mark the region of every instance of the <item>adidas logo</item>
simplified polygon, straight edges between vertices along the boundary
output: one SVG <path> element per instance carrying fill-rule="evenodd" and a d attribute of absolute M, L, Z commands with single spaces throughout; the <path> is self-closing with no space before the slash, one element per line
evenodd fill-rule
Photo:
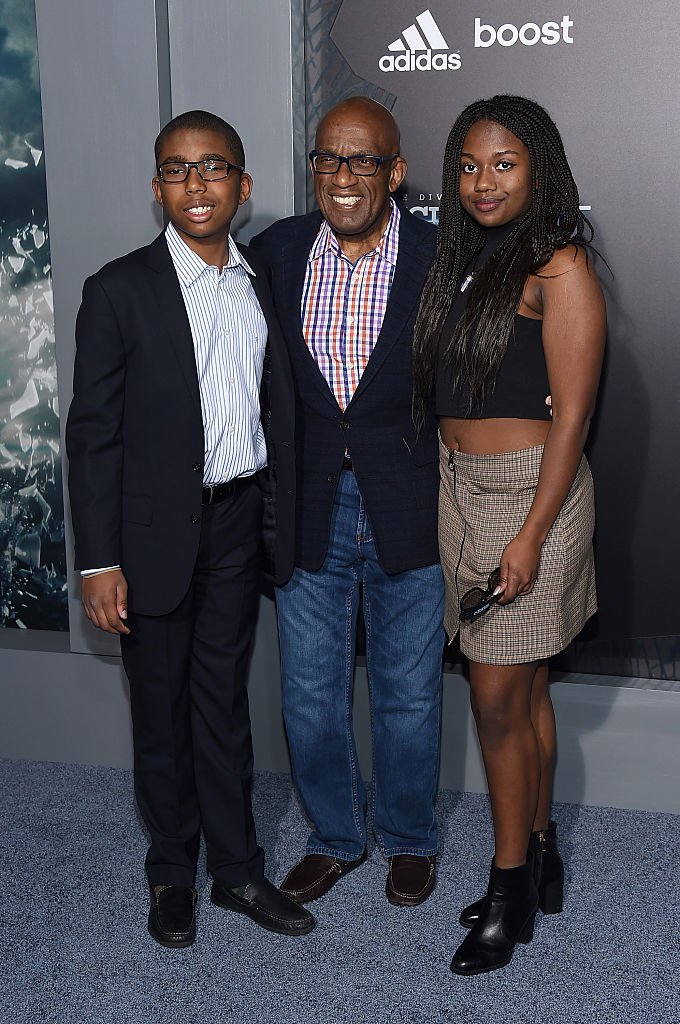
<path fill-rule="evenodd" d="M 449 47 L 430 10 L 428 8 L 416 17 L 415 23 L 404 29 L 400 37 L 388 45 L 389 53 L 382 56 L 378 63 L 380 70 L 384 72 L 458 70 L 461 66 L 460 52 L 449 52 Z"/>

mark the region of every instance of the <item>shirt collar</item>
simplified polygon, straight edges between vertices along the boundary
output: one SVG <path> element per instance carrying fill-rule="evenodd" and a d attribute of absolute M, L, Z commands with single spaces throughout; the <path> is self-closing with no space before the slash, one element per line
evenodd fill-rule
<path fill-rule="evenodd" d="M 377 246 L 370 252 L 375 253 L 396 267 L 398 252 L 400 211 L 396 203 L 390 198 L 391 213 L 386 229 Z M 341 257 L 341 251 L 339 243 L 328 222 L 324 219 L 309 255 L 308 262 L 311 263 L 322 256 L 330 250 L 337 257 Z"/>
<path fill-rule="evenodd" d="M 191 286 L 211 265 L 207 263 L 187 245 L 170 221 L 165 231 L 166 242 L 177 274 L 181 284 L 186 287 Z M 255 278 L 255 273 L 240 252 L 233 238 L 229 234 L 228 241 L 229 259 L 224 269 L 232 269 L 240 266 L 249 274 Z"/>

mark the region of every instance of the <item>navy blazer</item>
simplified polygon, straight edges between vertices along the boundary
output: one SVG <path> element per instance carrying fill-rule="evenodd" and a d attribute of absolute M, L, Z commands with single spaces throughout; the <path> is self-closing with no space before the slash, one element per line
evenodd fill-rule
<path fill-rule="evenodd" d="M 269 266 L 274 303 L 289 353 L 296 388 L 296 420 L 295 435 L 297 480 L 295 564 L 311 572 L 321 567 L 327 551 L 334 498 L 345 449 L 349 450 L 382 568 L 391 575 L 439 561 L 437 537 L 438 455 L 436 424 L 433 410 L 418 437 L 412 421 L 412 333 L 422 288 L 435 251 L 435 227 L 402 211 L 397 264 L 381 332 L 352 400 L 344 414 L 303 339 L 301 324 L 301 301 L 308 257 L 322 221 L 320 212 L 279 221 L 254 238 L 250 244 Z"/>
<path fill-rule="evenodd" d="M 142 614 L 159 615 L 173 611 L 187 591 L 198 553 L 203 476 L 204 436 L 193 340 L 180 286 L 163 233 L 152 243 L 108 264 L 84 283 L 82 303 L 77 317 L 74 392 L 66 427 L 70 496 L 75 539 L 76 569 L 121 565 L 129 585 L 130 607 Z M 271 467 L 278 484 L 278 522 L 275 579 L 283 583 L 292 573 L 294 548 L 293 530 L 295 477 L 293 435 L 294 400 L 290 367 L 273 308 L 265 270 L 249 248 L 238 246 L 257 276 L 251 280 L 269 328 L 263 409 Z"/>

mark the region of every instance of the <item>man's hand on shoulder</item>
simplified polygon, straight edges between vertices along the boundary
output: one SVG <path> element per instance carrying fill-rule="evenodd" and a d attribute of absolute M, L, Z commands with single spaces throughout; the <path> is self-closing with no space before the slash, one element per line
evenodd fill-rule
<path fill-rule="evenodd" d="M 128 584 L 121 569 L 114 569 L 83 577 L 81 583 L 81 598 L 87 616 L 94 626 L 113 634 L 129 634 L 130 630 L 124 621 L 127 617 L 127 600 Z"/>

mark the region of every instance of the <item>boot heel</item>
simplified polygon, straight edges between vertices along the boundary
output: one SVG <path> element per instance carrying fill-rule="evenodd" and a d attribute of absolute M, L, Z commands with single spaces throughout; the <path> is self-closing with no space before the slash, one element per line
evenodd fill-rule
<path fill-rule="evenodd" d="M 531 918 L 527 922 L 523 928 L 517 940 L 519 943 L 527 944 L 531 942 L 534 936 L 534 930 L 535 914 L 532 914 Z"/>
<path fill-rule="evenodd" d="M 563 911 L 563 902 L 564 880 L 560 877 L 548 883 L 545 883 L 539 886 L 539 906 L 541 911 L 547 915 L 558 914 Z"/>
<path fill-rule="evenodd" d="M 557 914 L 563 911 L 564 865 L 557 846 L 557 827 L 555 822 L 551 820 L 547 829 L 534 832 L 530 835 L 529 850 L 533 853 L 535 870 L 534 877 L 538 889 L 540 910 L 545 914 Z"/>

